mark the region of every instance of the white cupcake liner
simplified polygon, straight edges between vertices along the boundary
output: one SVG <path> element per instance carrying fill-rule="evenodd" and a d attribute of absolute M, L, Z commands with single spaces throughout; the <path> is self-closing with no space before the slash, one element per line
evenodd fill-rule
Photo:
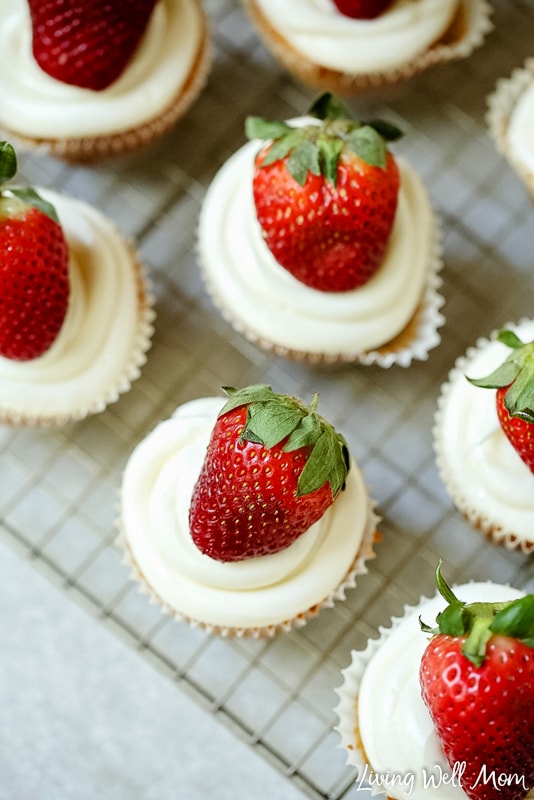
<path fill-rule="evenodd" d="M 357 577 L 368 572 L 366 562 L 375 557 L 373 546 L 377 535 L 377 525 L 380 519 L 375 510 L 376 503 L 369 498 L 369 509 L 365 529 L 358 553 L 341 583 L 326 597 L 318 600 L 316 604 L 303 612 L 280 623 L 258 627 L 235 627 L 215 625 L 200 619 L 192 618 L 167 603 L 148 582 L 129 545 L 126 533 L 123 529 L 120 516 L 117 520 L 118 536 L 115 543 L 122 552 L 122 560 L 130 569 L 130 579 L 137 583 L 139 592 L 147 596 L 150 603 L 159 606 L 162 613 L 169 616 L 194 628 L 199 628 L 211 634 L 229 638 L 253 638 L 258 639 L 271 638 L 281 633 L 286 633 L 301 628 L 311 619 L 316 617 L 322 609 L 333 607 L 336 602 L 345 600 L 346 592 L 356 586 Z"/>
<path fill-rule="evenodd" d="M 492 543 L 502 546 L 509 550 L 530 554 L 534 552 L 534 530 L 530 541 L 519 536 L 516 531 L 491 518 L 486 509 L 474 506 L 465 493 L 464 486 L 457 480 L 454 470 L 445 457 L 442 445 L 444 434 L 442 427 L 442 418 L 453 384 L 459 380 L 466 380 L 465 376 L 468 372 L 469 365 L 475 356 L 497 337 L 499 330 L 515 326 L 509 322 L 492 332 L 489 337 L 482 337 L 460 357 L 456 361 L 441 389 L 432 431 L 434 452 L 439 473 L 447 491 L 457 508 L 473 527 Z M 524 318 L 517 323 L 520 325 L 528 320 Z"/>
<path fill-rule="evenodd" d="M 433 66 L 455 60 L 467 58 L 484 40 L 493 27 L 491 20 L 492 9 L 487 0 L 460 0 L 457 18 L 441 40 L 413 60 L 396 68 L 380 72 L 352 73 L 331 69 L 308 60 L 306 56 L 294 49 L 284 37 L 283 32 L 276 30 L 264 16 L 253 0 L 242 0 L 244 6 L 256 28 L 275 58 L 281 62 L 287 69 L 304 83 L 317 89 L 328 90 L 343 94 L 354 94 L 371 92 L 401 84 Z"/>
<path fill-rule="evenodd" d="M 499 152 L 507 159 L 509 163 L 523 181 L 534 199 L 534 174 L 522 164 L 515 159 L 508 142 L 508 127 L 510 119 L 517 104 L 522 95 L 534 83 L 534 58 L 528 58 L 523 66 L 515 69 L 509 77 L 500 79 L 497 83 L 494 92 L 488 96 L 487 101 L 488 108 L 486 116 L 486 120 L 490 134 Z"/>

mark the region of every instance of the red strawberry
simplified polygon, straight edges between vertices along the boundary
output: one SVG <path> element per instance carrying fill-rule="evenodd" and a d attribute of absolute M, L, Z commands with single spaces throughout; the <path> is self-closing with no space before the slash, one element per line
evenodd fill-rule
<path fill-rule="evenodd" d="M 52 345 L 63 324 L 69 299 L 68 247 L 53 207 L 30 188 L 19 188 L 8 186 L 0 189 L 0 355 L 13 360 L 28 360 L 40 356 Z M 0 183 L 14 177 L 17 166 L 15 152 L 9 143 L 1 142 L 0 147 Z"/>
<path fill-rule="evenodd" d="M 364 19 L 372 19 L 378 16 L 391 5 L 392 0 L 332 0 L 340 12 L 346 16 L 353 18 Z"/>
<path fill-rule="evenodd" d="M 61 82 L 97 91 L 106 88 L 120 76 L 135 52 L 143 35 L 157 0 L 114 0 L 110 3 L 99 0 L 29 0 L 33 37 L 33 54 L 40 67 L 48 74 Z"/>
<path fill-rule="evenodd" d="M 534 474 L 534 341 L 526 344 L 514 333 L 508 329 L 498 333 L 497 339 L 510 347 L 512 351 L 504 363 L 487 377 L 479 379 L 467 378 L 470 382 L 479 387 L 496 389 L 496 405 L 498 417 L 503 431 L 521 458 Z"/>
<path fill-rule="evenodd" d="M 256 157 L 253 185 L 254 204 L 265 243 L 279 264 L 305 285 L 324 292 L 340 292 L 354 289 L 368 281 L 381 264 L 395 218 L 399 185 L 399 172 L 393 156 L 387 150 L 385 138 L 392 140 L 400 135 L 398 129 L 380 122 L 363 124 L 348 118 L 349 111 L 338 99 L 327 93 L 318 99 L 309 112 L 322 122 L 294 128 L 282 122 L 269 122 L 259 118 L 248 118 L 246 128 L 248 137 L 272 140 Z"/>
<path fill-rule="evenodd" d="M 349 457 L 345 441 L 316 411 L 317 395 L 307 409 L 298 399 L 275 393 L 266 385 L 255 385 L 241 390 L 227 389 L 230 398 L 221 411 L 215 424 L 202 468 L 193 493 L 189 517 L 192 538 L 200 550 L 212 558 L 222 561 L 236 561 L 277 552 L 287 547 L 321 517 L 343 488 L 349 467 Z"/>
<path fill-rule="evenodd" d="M 423 655 L 420 668 L 421 691 L 449 765 L 457 770 L 463 790 L 471 800 L 523 800 L 534 785 L 534 595 L 526 595 L 521 599 L 504 603 L 464 603 L 457 598 L 442 577 L 438 568 L 436 575 L 438 588 L 449 604 L 437 618 L 438 627 L 431 629 L 422 623 L 423 629 L 434 634 Z"/>

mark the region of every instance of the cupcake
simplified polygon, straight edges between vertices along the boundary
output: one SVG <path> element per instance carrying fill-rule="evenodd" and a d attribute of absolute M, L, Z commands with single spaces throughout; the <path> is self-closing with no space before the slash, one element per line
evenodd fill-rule
<path fill-rule="evenodd" d="M 109 219 L 87 204 L 51 191 L 17 187 L 8 183 L 0 191 L 0 423 L 11 425 L 59 425 L 101 411 L 128 389 L 145 361 L 152 331 L 152 297 L 135 252 Z M 16 156 L 10 144 L 0 143 L 0 174 L 9 181 L 16 172 Z"/>
<path fill-rule="evenodd" d="M 494 91 L 488 98 L 488 110 L 487 119 L 490 133 L 498 149 L 505 157 L 524 183 L 531 196 L 534 200 L 534 146 L 533 142 L 534 114 L 534 58 L 529 58 L 522 67 L 515 70 L 509 78 L 503 78 L 498 82 Z"/>
<path fill-rule="evenodd" d="M 524 633 L 534 626 L 534 598 L 510 587 L 489 582 L 469 583 L 450 589 L 441 578 L 445 597 L 438 593 L 433 599 L 422 598 L 418 606 L 406 608 L 403 617 L 393 619 L 389 628 L 380 630 L 379 638 L 370 640 L 363 651 L 353 651 L 351 664 L 343 671 L 343 684 L 338 690 L 337 727 L 348 763 L 358 768 L 357 784 L 396 800 L 523 800 L 534 786 L 534 649 Z M 427 627 L 437 617 L 437 627 Z M 517 621 L 526 622 L 522 631 Z"/>
<path fill-rule="evenodd" d="M 227 320 L 248 339 L 280 356 L 317 363 L 354 362 L 369 364 L 409 366 L 413 359 L 424 359 L 440 341 L 437 330 L 444 321 L 439 311 L 443 301 L 438 292 L 441 262 L 440 231 L 423 184 L 413 168 L 402 158 L 394 158 L 387 144 L 401 133 L 386 123 L 363 124 L 350 118 L 350 112 L 337 97 L 327 94 L 317 99 L 307 117 L 275 123 L 256 118 L 247 119 L 248 142 L 223 165 L 206 191 L 199 220 L 199 257 L 207 290 Z"/>
<path fill-rule="evenodd" d="M 183 403 L 168 420 L 162 422 L 135 448 L 126 465 L 122 481 L 119 543 L 142 589 L 168 614 L 222 636 L 251 636 L 261 638 L 302 626 L 322 608 L 344 598 L 346 589 L 355 585 L 356 576 L 366 572 L 365 561 L 371 557 L 377 519 L 360 471 L 348 452 L 344 439 L 316 412 L 316 396 L 307 408 L 297 399 L 275 393 L 267 386 L 257 385 L 236 391 L 228 388 L 228 402 L 214 396 Z"/>
<path fill-rule="evenodd" d="M 61 2 L 41 3 L 36 0 L 0 0 L 0 37 L 4 67 L 0 81 L 0 124 L 5 137 L 25 148 L 38 148 L 47 154 L 73 161 L 92 161 L 122 154 L 149 144 L 168 130 L 183 115 L 204 85 L 210 62 L 210 51 L 205 13 L 197 0 L 139 0 L 109 4 L 87 3 L 76 6 L 77 17 L 70 5 Z"/>
<path fill-rule="evenodd" d="M 243 0 L 244 6 L 261 37 L 273 55 L 290 73 L 309 86 L 342 94 L 356 94 L 399 84 L 433 65 L 467 57 L 483 40 L 490 27 L 490 7 L 486 0 L 339 0 L 294 0 L 290 3 L 279 0 Z"/>
<path fill-rule="evenodd" d="M 507 330 L 492 333 L 489 339 L 482 338 L 457 361 L 441 391 L 434 427 L 434 444 L 438 467 L 445 485 L 455 504 L 471 524 L 494 543 L 526 553 L 534 552 L 534 418 L 533 414 L 534 378 L 532 367 L 534 348 L 534 320 L 524 319 L 519 324 L 505 326 Z"/>

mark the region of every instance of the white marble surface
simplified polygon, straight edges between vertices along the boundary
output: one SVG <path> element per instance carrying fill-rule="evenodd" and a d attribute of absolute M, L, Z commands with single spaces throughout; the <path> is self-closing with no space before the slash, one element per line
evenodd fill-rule
<path fill-rule="evenodd" d="M 303 796 L 298 789 L 169 681 L 87 614 L 9 547 L 0 541 L 0 800 L 136 800 L 199 799 L 244 800 L 253 796 L 253 787 L 261 786 L 262 799 L 297 800 Z"/>

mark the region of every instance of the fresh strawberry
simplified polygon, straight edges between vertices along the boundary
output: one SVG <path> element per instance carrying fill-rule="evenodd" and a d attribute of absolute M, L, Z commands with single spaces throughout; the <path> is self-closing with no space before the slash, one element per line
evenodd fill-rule
<path fill-rule="evenodd" d="M 32 189 L 3 185 L 0 189 L 0 356 L 14 360 L 28 360 L 40 356 L 51 346 L 63 324 L 69 299 L 68 246 L 53 207 Z M 0 142 L 0 186 L 15 175 L 17 167 L 16 155 L 10 143 Z"/>
<path fill-rule="evenodd" d="M 464 792 L 473 800 L 523 800 L 534 785 L 534 594 L 526 595 L 520 599 L 504 603 L 464 603 L 458 599 L 442 577 L 438 566 L 436 577 L 438 588 L 449 605 L 437 617 L 437 628 L 430 628 L 422 622 L 423 629 L 433 635 L 424 652 L 420 667 L 420 682 L 423 699 L 428 709 L 448 763 L 458 776 Z"/>
<path fill-rule="evenodd" d="M 496 405 L 499 421 L 506 436 L 521 458 L 534 474 L 534 341 L 526 344 L 511 330 L 504 330 L 499 332 L 497 339 L 512 349 L 512 351 L 502 365 L 488 376 L 480 379 L 468 378 L 475 386 L 496 389 Z"/>
<path fill-rule="evenodd" d="M 348 109 L 340 100 L 327 93 L 318 99 L 310 110 L 310 115 L 320 120 L 319 124 L 308 124 L 303 127 L 293 127 L 283 122 L 271 122 L 255 117 L 247 119 L 246 131 L 249 138 L 271 140 L 256 157 L 253 179 L 253 194 L 257 217 L 266 244 L 276 260 L 298 280 L 310 287 L 325 292 L 341 292 L 354 289 L 366 283 L 381 265 L 395 217 L 399 185 L 399 171 L 392 154 L 387 150 L 386 141 L 398 138 L 400 130 L 381 122 L 363 124 L 349 118 Z"/>
<path fill-rule="evenodd" d="M 378 16 L 391 5 L 392 0 L 333 0 L 335 5 L 341 13 L 348 17 L 360 19 L 372 19 Z"/>
<path fill-rule="evenodd" d="M 49 75 L 61 82 L 96 91 L 105 89 L 120 76 L 138 47 L 157 0 L 114 0 L 108 3 L 101 0 L 28 0 L 30 11 L 33 37 L 32 44 L 34 57 L 41 68 Z"/>
<path fill-rule="evenodd" d="M 221 410 L 213 430 L 203 465 L 193 492 L 189 517 L 191 535 L 198 548 L 211 558 L 222 561 L 238 561 L 277 552 L 287 547 L 321 517 L 344 487 L 349 465 L 349 457 L 345 441 L 316 411 L 318 397 L 314 397 L 307 408 L 298 399 L 275 393 L 267 385 L 254 385 L 240 390 L 226 389 L 230 398 Z"/>

